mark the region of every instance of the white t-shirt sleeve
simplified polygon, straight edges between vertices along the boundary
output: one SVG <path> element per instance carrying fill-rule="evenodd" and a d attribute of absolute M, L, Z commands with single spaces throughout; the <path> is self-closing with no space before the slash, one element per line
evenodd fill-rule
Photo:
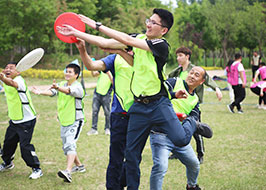
<path fill-rule="evenodd" d="M 239 64 L 238 66 L 238 70 L 239 72 L 244 71 L 244 68 L 242 64 Z"/>
<path fill-rule="evenodd" d="M 26 91 L 26 87 L 24 82 L 21 78 L 17 77 L 13 80 L 18 84 L 18 86 L 17 90 L 24 91 Z"/>

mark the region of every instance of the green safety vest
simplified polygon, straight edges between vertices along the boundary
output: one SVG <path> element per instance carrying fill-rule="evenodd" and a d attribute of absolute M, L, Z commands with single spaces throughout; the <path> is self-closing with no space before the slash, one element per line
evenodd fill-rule
<path fill-rule="evenodd" d="M 100 72 L 100 75 L 97 82 L 96 91 L 97 93 L 102 95 L 106 95 L 108 91 L 110 88 L 111 84 L 112 84 L 110 79 L 108 75 L 106 73 L 102 72 Z"/>
<path fill-rule="evenodd" d="M 186 70 L 187 71 L 182 71 L 180 74 L 179 78 L 182 78 L 180 79 L 185 80 L 186 79 L 188 75 L 188 71 Z"/>
<path fill-rule="evenodd" d="M 184 113 L 188 115 L 194 108 L 197 105 L 198 101 L 198 97 L 194 92 L 194 95 L 190 95 L 188 92 L 188 97 L 185 99 L 172 99 L 171 101 L 173 105 L 174 111 L 177 113 Z M 180 78 L 178 78 L 177 77 L 175 86 L 173 90 L 175 92 L 179 90 L 186 90 L 185 86 L 184 85 L 184 81 Z"/>
<path fill-rule="evenodd" d="M 159 71 L 161 76 L 162 76 L 162 81 L 160 80 L 159 75 L 157 68 L 157 64 L 154 57 L 152 52 L 133 47 L 134 55 L 133 75 L 132 78 L 131 89 L 133 93 L 136 97 L 139 97 L 140 95 L 145 96 L 152 96 L 157 94 L 160 92 L 162 83 L 166 78 L 163 72 L 164 71 Z M 137 36 L 137 38 L 142 39 L 146 39 L 146 35 L 142 34 Z"/>
<path fill-rule="evenodd" d="M 130 85 L 131 79 L 133 73 L 133 69 L 121 56 L 117 55 L 115 59 L 114 65 L 115 75 L 115 91 L 117 98 L 120 103 L 120 104 L 125 111 L 128 111 L 131 106 L 134 102 L 134 97 L 130 89 Z"/>
<path fill-rule="evenodd" d="M 4 83 L 3 84 L 5 91 L 8 108 L 8 115 L 10 119 L 15 121 L 18 120 L 22 120 L 24 117 L 23 109 L 23 105 L 29 105 L 34 116 L 35 114 L 36 116 L 36 112 L 32 103 L 32 99 L 31 98 L 30 93 L 24 79 L 20 76 L 15 77 L 15 78 L 19 77 L 20 78 L 23 80 L 26 87 L 26 91 L 21 91 L 11 86 L 9 86 Z M 27 100 L 26 102 L 22 102 L 20 95 L 23 95 L 21 94 L 26 94 Z"/>
<path fill-rule="evenodd" d="M 83 89 L 83 96 L 82 98 L 77 98 L 67 94 L 63 93 L 59 91 L 58 92 L 57 106 L 58 112 L 58 118 L 62 126 L 68 126 L 72 124 L 76 121 L 76 111 L 82 111 L 83 115 L 84 115 L 83 109 L 84 107 L 83 97 L 86 95 Z M 82 103 L 82 108 L 77 108 L 76 103 L 76 101 L 81 101 Z M 62 81 L 59 85 L 60 87 L 64 87 L 67 82 L 68 81 Z M 80 85 L 80 83 L 76 81 L 71 85 Z"/>

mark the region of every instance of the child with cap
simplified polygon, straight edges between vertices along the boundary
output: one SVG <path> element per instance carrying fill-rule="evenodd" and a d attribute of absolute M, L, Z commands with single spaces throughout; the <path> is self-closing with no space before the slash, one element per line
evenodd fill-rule
<path fill-rule="evenodd" d="M 38 95 L 53 96 L 58 95 L 57 107 L 58 113 L 58 118 L 61 125 L 61 136 L 63 144 L 63 149 L 64 153 L 67 157 L 67 166 L 66 170 L 61 170 L 58 172 L 58 176 L 64 179 L 65 182 L 72 183 L 72 178 L 71 173 L 78 172 L 85 172 L 85 168 L 80 161 L 77 155 L 76 147 L 76 143 L 82 130 L 84 124 L 84 119 L 85 121 L 83 109 L 84 105 L 82 100 L 85 95 L 85 92 L 80 82 L 77 81 L 80 73 L 80 67 L 77 60 L 75 60 L 66 66 L 65 72 L 65 77 L 66 81 L 63 81 L 58 84 L 54 80 L 52 85 L 50 89 L 42 91 L 34 87 L 32 91 Z M 75 165 L 72 169 L 73 163 Z"/>

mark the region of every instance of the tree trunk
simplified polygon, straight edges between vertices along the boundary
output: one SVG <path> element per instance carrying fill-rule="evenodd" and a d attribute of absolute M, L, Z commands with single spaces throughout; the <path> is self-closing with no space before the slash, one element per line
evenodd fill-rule
<path fill-rule="evenodd" d="M 204 59 L 205 65 L 207 68 L 207 62 L 206 53 L 206 49 L 204 49 Z"/>
<path fill-rule="evenodd" d="M 224 63 L 223 64 L 225 68 L 225 64 L 226 64 L 228 60 L 228 55 L 226 47 L 227 49 L 227 40 L 225 37 L 222 43 L 223 49 L 223 59 Z"/>
<path fill-rule="evenodd" d="M 70 43 L 70 56 L 73 56 L 73 52 L 72 43 Z"/>

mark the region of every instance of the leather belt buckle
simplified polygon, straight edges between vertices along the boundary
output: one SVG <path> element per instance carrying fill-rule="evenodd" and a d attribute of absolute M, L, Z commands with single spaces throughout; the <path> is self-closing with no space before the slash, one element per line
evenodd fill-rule
<path fill-rule="evenodd" d="M 149 104 L 149 102 L 150 102 L 148 98 L 145 98 L 141 101 L 145 104 Z"/>

